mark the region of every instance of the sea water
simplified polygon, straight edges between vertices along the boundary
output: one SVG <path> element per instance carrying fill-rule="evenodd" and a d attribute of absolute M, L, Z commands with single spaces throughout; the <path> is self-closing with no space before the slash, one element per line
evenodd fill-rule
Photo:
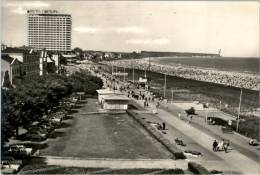
<path fill-rule="evenodd" d="M 223 71 L 240 72 L 256 74 L 258 74 L 260 70 L 260 58 L 245 58 L 225 57 L 208 58 L 196 57 L 181 57 L 183 58 L 177 57 L 168 57 L 166 58 L 151 58 L 151 62 L 159 63 L 160 64 L 171 65 L 175 66 L 176 64 L 186 66 L 198 67 L 203 68 L 219 70 Z"/>

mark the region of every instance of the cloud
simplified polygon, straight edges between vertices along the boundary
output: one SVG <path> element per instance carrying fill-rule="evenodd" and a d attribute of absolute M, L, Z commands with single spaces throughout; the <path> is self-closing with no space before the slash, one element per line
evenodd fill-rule
<path fill-rule="evenodd" d="M 78 26 L 80 27 L 75 27 L 73 30 L 77 32 L 84 33 L 88 33 L 92 34 L 102 32 L 102 30 L 98 28 L 88 27 Z"/>
<path fill-rule="evenodd" d="M 21 7 L 17 7 L 19 8 L 12 9 L 11 12 L 16 14 L 23 15 L 27 13 L 27 11 L 23 8 Z"/>
<path fill-rule="evenodd" d="M 9 7 L 11 12 L 15 14 L 22 15 L 26 14 L 28 9 L 43 8 L 49 7 L 51 5 L 45 2 L 37 1 L 22 1 L 24 2 L 18 1 L 20 2 L 16 1 L 12 1 L 14 2 L 8 2 L 5 4 L 4 5 L 5 7 Z"/>
<path fill-rule="evenodd" d="M 6 6 L 9 7 L 14 7 L 29 8 L 36 8 L 49 7 L 50 5 L 49 3 L 38 1 L 26 1 L 22 2 L 20 1 L 17 1 L 13 2 L 7 2 Z"/>
<path fill-rule="evenodd" d="M 154 39 L 132 39 L 126 40 L 126 43 L 129 44 L 138 44 L 142 45 L 143 44 L 158 45 L 164 45 L 170 42 L 169 41 L 169 40 L 165 38 L 158 38 Z"/>
<path fill-rule="evenodd" d="M 136 34 L 140 33 L 144 33 L 147 31 L 143 28 L 139 27 L 119 27 L 121 28 L 117 28 L 116 31 L 116 32 L 120 34 L 121 33 L 138 33 Z"/>
<path fill-rule="evenodd" d="M 86 33 L 95 34 L 93 33 L 114 34 L 141 34 L 147 32 L 144 28 L 136 27 L 108 27 L 104 28 L 94 27 L 79 26 L 77 26 L 79 27 L 75 27 L 73 30 L 77 32 Z"/>

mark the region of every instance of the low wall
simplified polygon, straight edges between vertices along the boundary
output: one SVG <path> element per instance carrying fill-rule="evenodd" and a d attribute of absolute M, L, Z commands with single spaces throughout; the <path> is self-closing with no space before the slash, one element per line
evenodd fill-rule
<path fill-rule="evenodd" d="M 127 110 L 127 113 L 131 116 L 142 126 L 143 126 L 146 131 L 165 147 L 168 151 L 172 153 L 173 156 L 172 159 L 186 159 L 186 157 L 182 151 L 172 144 L 169 140 L 165 139 L 163 135 L 160 133 L 153 127 L 145 121 L 138 116 L 138 114 L 130 110 Z"/>

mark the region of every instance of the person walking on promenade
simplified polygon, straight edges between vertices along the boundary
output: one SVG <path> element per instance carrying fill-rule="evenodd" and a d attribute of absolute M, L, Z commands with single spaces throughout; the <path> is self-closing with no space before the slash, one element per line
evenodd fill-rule
<path fill-rule="evenodd" d="M 224 139 L 222 139 L 222 140 L 218 145 L 217 151 L 222 151 L 223 149 L 224 143 Z"/>
<path fill-rule="evenodd" d="M 218 142 L 215 140 L 214 139 L 213 146 L 213 151 L 217 151 Z"/>
<path fill-rule="evenodd" d="M 160 106 L 159 100 L 156 105 L 157 110 Z"/>
<path fill-rule="evenodd" d="M 228 153 L 229 142 L 225 143 L 224 144 L 223 146 L 225 153 Z"/>
<path fill-rule="evenodd" d="M 162 130 L 165 130 L 166 129 L 166 125 L 164 121 L 162 124 Z"/>
<path fill-rule="evenodd" d="M 178 116 L 180 120 L 181 118 L 181 112 L 178 112 Z"/>

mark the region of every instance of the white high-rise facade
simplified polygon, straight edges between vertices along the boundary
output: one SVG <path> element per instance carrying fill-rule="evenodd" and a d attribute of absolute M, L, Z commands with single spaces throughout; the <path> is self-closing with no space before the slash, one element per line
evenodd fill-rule
<path fill-rule="evenodd" d="M 67 14 L 62 14 L 55 10 L 29 10 L 27 11 L 28 17 L 28 43 L 29 47 L 32 47 L 36 49 L 44 49 L 54 51 L 70 51 L 71 49 L 71 28 L 72 24 L 71 15 Z"/>

